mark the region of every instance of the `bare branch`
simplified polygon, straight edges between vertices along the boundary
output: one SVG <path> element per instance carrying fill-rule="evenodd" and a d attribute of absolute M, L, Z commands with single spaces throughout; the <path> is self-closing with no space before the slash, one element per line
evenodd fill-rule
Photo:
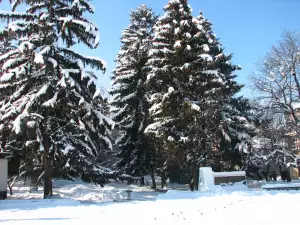
<path fill-rule="evenodd" d="M 273 45 L 262 61 L 257 66 L 259 73 L 251 76 L 250 80 L 252 88 L 260 93 L 259 100 L 266 103 L 278 112 L 280 112 L 288 118 L 292 118 L 291 122 L 293 127 L 297 127 L 299 124 L 299 115 L 297 111 L 300 105 L 300 84 L 299 80 L 300 62 L 300 33 L 289 31 L 285 31 L 282 35 L 281 39 L 277 44 Z"/>

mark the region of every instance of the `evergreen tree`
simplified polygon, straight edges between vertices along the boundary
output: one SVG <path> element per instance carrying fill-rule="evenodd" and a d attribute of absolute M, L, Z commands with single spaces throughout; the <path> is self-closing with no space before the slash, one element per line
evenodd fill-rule
<path fill-rule="evenodd" d="M 232 97 L 227 100 L 229 100 L 228 104 L 225 104 L 222 110 L 221 115 L 221 123 L 219 127 L 219 137 L 220 141 L 218 155 L 220 170 L 230 171 L 238 169 L 244 168 L 245 164 L 245 159 L 244 157 L 248 150 L 251 145 L 252 139 L 257 133 L 257 129 L 256 120 L 253 114 L 252 109 L 253 109 L 248 100 L 241 97 Z"/>
<path fill-rule="evenodd" d="M 256 135 L 256 128 L 254 123 L 254 119 L 251 113 L 252 108 L 247 99 L 237 96 L 243 87 L 235 81 L 236 75 L 232 74 L 241 67 L 231 64 L 232 55 L 228 55 L 224 54 L 222 46 L 213 33 L 212 29 L 212 25 L 201 13 L 197 18 L 200 22 L 206 34 L 210 34 L 211 38 L 211 41 L 208 40 L 207 46 L 209 48 L 214 61 L 214 70 L 221 75 L 223 85 L 218 87 L 217 104 L 211 110 L 210 115 L 215 117 L 214 123 L 209 126 L 212 128 L 212 136 L 215 140 L 213 142 L 218 149 L 217 154 L 212 154 L 211 158 L 215 163 L 226 164 L 230 164 L 229 168 L 223 165 L 220 169 L 228 169 L 233 170 L 235 166 L 243 166 L 242 158 L 241 158 L 243 149 L 247 148 L 251 142 L 251 138 Z M 216 92 L 215 87 L 211 91 Z"/>
<path fill-rule="evenodd" d="M 151 157 L 151 153 L 154 149 L 151 149 L 149 139 L 144 133 L 144 131 L 149 122 L 148 119 L 148 110 L 147 87 L 145 83 L 149 69 L 146 65 L 148 58 L 148 52 L 151 45 L 151 39 L 153 35 L 152 28 L 158 18 L 151 9 L 144 5 L 142 5 L 130 13 L 130 25 L 123 31 L 121 39 L 122 44 L 123 44 L 116 61 L 117 65 L 113 77 L 115 88 L 111 93 L 114 97 L 112 103 L 114 116 L 113 116 L 119 127 L 121 135 L 116 142 L 119 149 L 118 155 L 120 160 L 116 165 L 126 173 L 133 176 L 141 176 L 145 175 L 153 164 Z"/>
<path fill-rule="evenodd" d="M 197 173 L 199 165 L 207 165 L 212 163 L 213 152 L 219 150 L 220 138 L 217 134 L 220 130 L 223 109 L 231 102 L 233 96 L 239 91 L 240 87 L 233 79 L 232 73 L 240 67 L 230 64 L 231 57 L 224 54 L 221 45 L 211 29 L 211 23 L 201 15 L 197 18 L 192 16 L 191 9 L 186 0 L 171 0 L 165 8 L 165 15 L 154 25 L 155 35 L 150 53 L 151 58 L 148 62 L 153 71 L 147 76 L 152 92 L 151 100 L 152 106 L 150 110 L 154 122 L 147 127 L 146 132 L 152 132 L 163 139 L 173 156 L 177 156 L 184 152 L 186 164 L 190 169 L 191 181 L 190 185 L 192 190 L 197 187 L 198 181 Z"/>
<path fill-rule="evenodd" d="M 97 27 L 83 17 L 83 13 L 93 13 L 93 7 L 86 0 L 76 1 L 62 0 L 40 1 L 19 1 L 13 3 L 13 12 L 0 12 L 0 19 L 10 21 L 7 28 L 0 35 L 0 39 L 15 38 L 18 47 L 1 55 L 0 60 L 2 74 L 0 80 L 0 92 L 5 98 L 1 103 L 1 122 L 9 132 L 11 136 L 27 132 L 29 128 L 34 135 L 21 140 L 28 145 L 42 153 L 42 157 L 44 172 L 44 197 L 52 196 L 52 167 L 59 162 L 65 162 L 59 165 L 68 168 L 76 175 L 86 176 L 93 178 L 99 182 L 103 182 L 103 175 L 108 171 L 95 164 L 101 142 L 110 148 L 109 129 L 113 124 L 111 120 L 102 113 L 101 96 L 95 84 L 96 75 L 92 72 L 86 70 L 86 66 L 105 71 L 105 64 L 101 59 L 86 56 L 74 51 L 71 47 L 80 42 L 93 49 L 97 47 L 99 39 Z M 30 7 L 23 13 L 14 12 L 22 3 L 26 3 Z"/>

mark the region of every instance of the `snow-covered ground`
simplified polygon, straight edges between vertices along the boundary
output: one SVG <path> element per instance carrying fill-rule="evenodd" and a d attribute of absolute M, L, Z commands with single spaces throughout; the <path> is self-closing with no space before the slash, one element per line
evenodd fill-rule
<path fill-rule="evenodd" d="M 26 224 L 30 225 L 41 224 L 49 224 L 62 225 L 87 223 L 145 225 L 143 224 L 181 225 L 193 223 L 207 225 L 223 224 L 238 225 L 254 225 L 299 224 L 298 214 L 300 199 L 300 191 L 265 191 L 258 189 L 248 189 L 243 185 L 224 187 L 218 187 L 215 191 L 207 192 L 196 192 L 169 190 L 167 193 L 157 193 L 153 192 L 147 188 L 141 188 L 133 185 L 129 187 L 134 190 L 133 197 L 133 201 L 112 202 L 110 197 L 116 197 L 112 193 L 119 192 L 119 196 L 125 195 L 125 191 L 129 186 L 118 184 L 107 186 L 104 190 L 91 184 L 85 184 L 81 182 L 72 183 L 58 180 L 55 184 L 55 193 L 61 196 L 50 200 L 32 199 L 23 200 L 13 199 L 0 201 L 0 224 Z M 30 196 L 41 197 L 39 192 L 30 194 L 25 190 L 19 190 L 15 198 L 25 196 Z M 105 203 L 103 197 L 96 197 L 97 193 L 105 195 L 104 192 L 109 193 Z"/>
<path fill-rule="evenodd" d="M 94 203 L 126 200 L 128 195 L 125 191 L 128 190 L 133 190 L 135 191 L 131 194 L 133 199 L 138 200 L 149 200 L 157 198 L 158 193 L 152 191 L 149 186 L 141 187 L 137 184 L 127 185 L 126 182 L 122 183 L 113 183 L 105 185 L 103 189 L 100 185 L 96 185 L 92 183 L 86 183 L 79 180 L 74 182 L 70 181 L 60 180 L 54 180 L 53 185 L 54 199 L 68 199 L 77 200 L 81 202 L 90 203 Z M 13 196 L 8 196 L 8 200 L 25 199 L 43 199 L 43 191 L 41 187 L 36 191 L 30 191 L 29 185 L 24 186 L 22 182 L 18 182 L 13 188 Z"/>

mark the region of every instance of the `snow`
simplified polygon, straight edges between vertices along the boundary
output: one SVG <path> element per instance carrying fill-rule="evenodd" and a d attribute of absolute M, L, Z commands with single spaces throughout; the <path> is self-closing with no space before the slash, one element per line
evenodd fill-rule
<path fill-rule="evenodd" d="M 27 123 L 27 127 L 32 128 L 35 126 L 36 122 L 34 121 L 28 121 Z"/>
<path fill-rule="evenodd" d="M 41 54 L 35 54 L 35 57 L 34 62 L 38 64 L 44 64 L 44 62 L 43 55 Z"/>
<path fill-rule="evenodd" d="M 22 61 L 22 58 L 14 58 L 6 60 L 4 64 L 2 66 L 2 70 L 4 71 L 9 69 L 13 66 L 12 65 L 18 62 Z"/>
<path fill-rule="evenodd" d="M 207 44 L 203 44 L 205 45 L 202 45 L 202 47 L 205 52 L 209 52 L 209 50 L 210 50 L 208 45 Z"/>
<path fill-rule="evenodd" d="M 298 212 L 298 203 L 300 200 L 300 193 L 296 191 L 272 191 L 250 190 L 242 190 L 237 187 L 220 187 L 217 191 L 197 192 L 174 190 L 170 190 L 166 193 L 156 193 L 147 188 L 140 188 L 135 185 L 128 186 L 121 184 L 108 185 L 103 188 L 91 184 L 87 184 L 77 181 L 75 183 L 58 180 L 54 182 L 54 186 L 55 194 L 60 194 L 57 198 L 45 200 L 40 199 L 42 193 L 39 193 L 39 199 L 32 197 L 38 193 L 26 193 L 28 200 L 18 200 L 19 195 L 16 191 L 15 199 L 0 201 L 0 223 L 4 225 L 21 224 L 35 225 L 44 224 L 69 225 L 74 224 L 88 223 L 92 224 L 100 219 L 103 224 L 123 224 L 140 225 L 142 218 L 143 224 L 163 224 L 182 225 L 195 223 L 215 225 L 224 224 L 236 225 L 240 224 L 247 225 L 296 224 Z M 125 200 L 127 195 L 125 190 L 132 189 L 132 201 Z M 124 202 L 113 202 L 114 200 L 122 201 Z"/>
<path fill-rule="evenodd" d="M 172 142 L 173 140 L 174 142 L 174 138 L 172 136 L 168 136 L 167 140 Z"/>
<path fill-rule="evenodd" d="M 14 130 L 16 134 L 19 134 L 21 130 L 21 120 L 24 115 L 22 114 L 20 114 L 13 122 L 13 132 Z"/>
<path fill-rule="evenodd" d="M 94 99 L 100 96 L 101 96 L 101 92 L 100 88 L 97 88 L 96 92 L 94 93 L 93 98 Z"/>
<path fill-rule="evenodd" d="M 199 106 L 196 104 L 192 103 L 191 108 L 196 111 L 199 111 L 200 113 L 201 109 L 200 106 Z"/>
<path fill-rule="evenodd" d="M 174 48 L 178 48 L 181 47 L 181 41 L 179 40 L 177 40 L 174 45 Z"/>
<path fill-rule="evenodd" d="M 160 103 L 155 103 L 157 104 L 153 104 L 149 109 L 149 112 L 152 112 L 152 114 L 156 114 L 158 110 L 159 112 L 162 110 L 160 110 L 162 106 L 162 104 Z"/>
<path fill-rule="evenodd" d="M 24 51 L 28 49 L 31 50 L 33 48 L 33 44 L 28 41 L 25 41 L 21 43 L 19 47 L 19 49 L 22 53 L 26 52 Z"/>
<path fill-rule="evenodd" d="M 113 82 L 114 83 L 120 80 L 127 79 L 128 79 L 134 76 L 134 72 L 132 69 L 132 73 L 130 73 L 122 75 L 118 75 Z"/>
<path fill-rule="evenodd" d="M 207 54 L 200 54 L 199 56 L 203 59 L 207 61 L 213 61 L 213 59 L 211 55 Z"/>
<path fill-rule="evenodd" d="M 10 80 L 14 75 L 13 73 L 3 73 L 1 77 L 0 78 L 0 82 L 5 82 Z"/>
<path fill-rule="evenodd" d="M 188 142 L 189 138 L 187 137 L 180 137 L 180 141 L 184 143 Z"/>
<path fill-rule="evenodd" d="M 61 149 L 61 152 L 65 155 L 66 155 L 70 152 L 68 151 L 71 151 L 75 149 L 72 145 L 68 144 L 67 143 L 64 149 Z"/>
<path fill-rule="evenodd" d="M 246 175 L 245 171 L 233 171 L 231 172 L 214 172 L 213 175 L 215 177 L 222 177 L 237 176 L 246 176 Z"/>
<path fill-rule="evenodd" d="M 124 102 L 136 96 L 137 92 L 136 91 L 132 93 L 131 93 L 124 97 L 119 101 Z"/>
<path fill-rule="evenodd" d="M 162 123 L 160 122 L 157 122 L 153 123 L 147 126 L 144 132 L 145 133 L 150 133 L 152 132 L 157 134 L 156 129 L 160 128 Z"/>
<path fill-rule="evenodd" d="M 80 119 L 79 122 L 79 128 L 83 130 L 87 129 L 86 128 L 84 124 Z"/>
<path fill-rule="evenodd" d="M 170 94 L 176 90 L 172 87 L 169 87 L 168 90 L 169 95 Z"/>
<path fill-rule="evenodd" d="M 80 105 L 84 104 L 85 101 L 83 97 L 81 97 L 78 104 Z"/>
<path fill-rule="evenodd" d="M 58 92 L 56 92 L 52 98 L 47 101 L 43 103 L 43 106 L 49 107 L 50 106 L 53 108 L 55 105 L 57 100 L 58 94 Z"/>
<path fill-rule="evenodd" d="M 190 33 L 189 34 L 188 32 L 183 35 L 188 39 L 190 39 L 192 37 Z"/>
<path fill-rule="evenodd" d="M 197 25 L 197 29 L 201 31 L 203 28 L 203 26 L 199 24 Z"/>
<path fill-rule="evenodd" d="M 58 83 L 58 85 L 59 85 L 64 88 L 67 86 L 66 83 L 65 76 L 63 75 L 61 79 Z"/>
<path fill-rule="evenodd" d="M 196 18 L 193 17 L 192 20 L 193 23 L 198 24 L 201 22 Z"/>
<path fill-rule="evenodd" d="M 38 96 L 46 94 L 47 91 L 49 86 L 50 85 L 47 84 L 43 85 L 43 86 L 36 95 L 38 98 Z"/>
<path fill-rule="evenodd" d="M 292 106 L 293 110 L 294 108 L 295 110 L 300 108 L 300 103 L 293 103 Z"/>
<path fill-rule="evenodd" d="M 57 61 L 54 59 L 49 57 L 48 60 L 48 61 L 52 63 L 52 64 L 55 69 L 58 65 Z"/>

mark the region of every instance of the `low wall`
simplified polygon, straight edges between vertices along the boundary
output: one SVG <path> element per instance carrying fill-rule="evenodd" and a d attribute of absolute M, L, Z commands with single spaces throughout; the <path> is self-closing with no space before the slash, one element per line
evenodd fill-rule
<path fill-rule="evenodd" d="M 223 183 L 228 183 L 233 182 L 233 183 L 237 182 L 241 182 L 245 180 L 245 177 L 243 176 L 232 176 L 230 177 L 216 177 L 214 178 L 215 184 L 215 185 L 219 185 Z"/>
<path fill-rule="evenodd" d="M 202 167 L 200 168 L 199 179 L 199 187 L 203 189 L 213 189 L 215 185 L 219 185 L 222 183 L 227 183 L 234 182 L 232 183 L 244 181 L 246 180 L 246 175 L 245 171 L 241 171 L 223 172 L 213 172 L 211 168 L 209 167 Z"/>
<path fill-rule="evenodd" d="M 240 182 L 246 180 L 246 175 L 245 171 L 233 171 L 231 172 L 213 172 L 214 179 L 215 183 L 215 185 L 220 185 L 221 183 Z"/>

